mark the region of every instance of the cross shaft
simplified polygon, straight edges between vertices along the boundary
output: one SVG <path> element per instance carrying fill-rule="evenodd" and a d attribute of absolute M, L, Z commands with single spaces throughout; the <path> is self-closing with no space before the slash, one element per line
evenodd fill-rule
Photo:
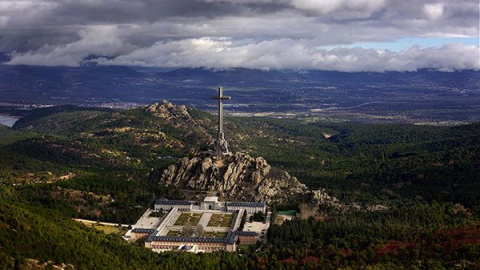
<path fill-rule="evenodd" d="M 217 99 L 218 101 L 218 131 L 217 138 L 215 142 L 215 153 L 218 155 L 222 155 L 227 154 L 229 153 L 228 148 L 227 142 L 224 137 L 223 124 L 223 100 L 228 100 L 232 98 L 229 96 L 223 96 L 223 87 L 219 87 L 218 90 L 218 96 L 213 96 L 212 99 Z"/>
<path fill-rule="evenodd" d="M 212 99 L 217 99 L 218 101 L 218 109 L 219 107 L 218 114 L 218 120 L 219 118 L 218 125 L 218 132 L 219 134 L 223 134 L 223 100 L 228 100 L 232 98 L 229 96 L 223 96 L 223 87 L 219 87 L 218 89 L 219 93 L 218 96 L 213 96 Z"/>

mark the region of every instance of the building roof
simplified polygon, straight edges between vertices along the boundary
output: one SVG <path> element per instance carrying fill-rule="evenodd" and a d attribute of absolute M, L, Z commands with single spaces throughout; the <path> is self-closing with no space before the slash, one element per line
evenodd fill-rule
<path fill-rule="evenodd" d="M 235 245 L 236 237 L 235 233 L 232 233 L 229 238 L 225 239 L 227 240 L 227 244 L 233 245 L 234 243 Z"/>
<path fill-rule="evenodd" d="M 214 196 L 207 196 L 206 198 L 205 196 L 204 202 L 218 202 L 218 197 Z"/>
<path fill-rule="evenodd" d="M 257 233 L 253 231 L 237 231 L 234 233 L 238 236 L 258 236 L 258 233 Z"/>
<path fill-rule="evenodd" d="M 135 228 L 130 232 L 135 233 L 147 233 L 151 234 L 155 232 L 156 231 L 155 229 L 139 228 Z"/>
<path fill-rule="evenodd" d="M 188 201 L 180 200 L 169 200 L 165 198 L 161 197 L 163 198 L 158 199 L 155 204 L 160 205 L 192 205 L 193 203 Z"/>
<path fill-rule="evenodd" d="M 147 238 L 146 242 L 160 241 L 177 242 L 182 242 L 201 243 L 225 243 L 229 242 L 229 238 L 214 238 L 194 237 L 180 237 L 160 236 L 151 236 Z"/>
<path fill-rule="evenodd" d="M 228 202 L 227 206 L 231 206 L 246 207 L 265 207 L 266 205 L 267 204 L 263 201 L 264 202 Z"/>

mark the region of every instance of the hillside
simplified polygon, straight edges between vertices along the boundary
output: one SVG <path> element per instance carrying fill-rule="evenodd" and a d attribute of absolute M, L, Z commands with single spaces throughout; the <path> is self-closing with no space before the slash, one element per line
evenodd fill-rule
<path fill-rule="evenodd" d="M 478 203 L 470 191 L 478 188 L 480 133 L 480 124 L 451 127 L 414 126 L 410 125 L 363 125 L 350 123 L 340 124 L 259 118 L 228 118 L 226 128 L 232 151 L 241 151 L 254 156 L 263 156 L 271 165 L 283 168 L 311 188 L 325 188 L 335 196 L 351 200 L 369 200 L 375 197 L 381 199 L 421 196 L 428 200 L 444 198 L 465 203 L 472 206 Z M 73 107 L 59 107 L 40 109 L 19 121 L 14 127 L 15 132 L 28 131 L 30 137 L 10 143 L 2 147 L 2 151 L 8 151 L 12 157 L 19 155 L 27 156 L 27 160 L 37 160 L 38 164 L 58 171 L 57 176 L 73 171 L 95 170 L 100 168 L 141 170 L 162 169 L 177 158 L 197 149 L 209 149 L 215 126 L 214 117 L 189 107 L 176 106 L 164 101 L 152 107 L 129 110 L 92 109 Z M 29 167 L 28 163 L 14 172 L 28 174 Z"/>
<path fill-rule="evenodd" d="M 215 117 L 193 108 L 160 102 L 153 105 L 130 110 L 99 109 L 68 106 L 38 109 L 17 123 L 13 129 L 0 127 L 0 189 L 0 225 L 2 234 L 0 243 L 0 258 L 6 270 L 9 264 L 26 265 L 25 259 L 51 260 L 55 266 L 65 262 L 79 269 L 109 269 L 109 265 L 119 269 L 160 269 L 177 264 L 185 268 L 193 261 L 205 269 L 212 269 L 211 265 L 220 265 L 219 269 L 243 269 L 245 265 L 263 269 L 296 268 L 300 266 L 310 269 L 319 263 L 326 269 L 366 266 L 379 267 L 398 265 L 411 268 L 421 262 L 428 267 L 451 267 L 462 263 L 474 267 L 479 265 L 479 246 L 478 231 L 480 204 L 478 193 L 480 189 L 480 124 L 449 127 L 440 127 L 405 125 L 366 125 L 353 123 L 306 122 L 282 119 L 227 117 L 226 134 L 232 151 L 246 153 L 252 157 L 263 157 L 271 167 L 287 172 L 309 188 L 322 190 L 345 205 L 356 206 L 339 211 L 327 204 L 318 206 L 316 219 L 294 220 L 282 226 L 275 225 L 270 232 L 271 243 L 258 254 L 248 251 L 246 257 L 223 253 L 198 256 L 183 254 L 169 254 L 157 255 L 123 242 L 117 237 L 104 235 L 69 221 L 72 217 L 131 224 L 158 197 L 183 198 L 187 195 L 180 184 L 175 188 L 159 178 L 164 170 L 181 157 L 193 158 L 192 151 L 211 148 L 210 140 L 215 128 Z M 386 205 L 383 211 L 360 210 L 365 205 Z M 73 243 L 80 241 L 84 239 L 85 246 L 78 246 L 80 256 L 72 256 Z M 95 255 L 98 245 L 117 254 Z M 295 209 L 296 205 L 278 205 L 277 209 Z M 459 243 L 449 246 L 448 241 Z"/>

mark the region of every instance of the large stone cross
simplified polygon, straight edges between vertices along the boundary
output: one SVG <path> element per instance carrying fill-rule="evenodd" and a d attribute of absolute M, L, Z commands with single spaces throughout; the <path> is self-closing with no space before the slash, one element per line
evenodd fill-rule
<path fill-rule="evenodd" d="M 214 99 L 218 99 L 219 104 L 218 117 L 218 132 L 217 137 L 214 143 L 215 150 L 215 154 L 218 155 L 222 155 L 229 154 L 227 141 L 225 139 L 223 129 L 223 100 L 228 100 L 232 97 L 228 96 L 223 96 L 223 87 L 219 87 L 218 92 L 219 90 L 219 92 L 218 96 L 215 96 L 211 98 Z"/>

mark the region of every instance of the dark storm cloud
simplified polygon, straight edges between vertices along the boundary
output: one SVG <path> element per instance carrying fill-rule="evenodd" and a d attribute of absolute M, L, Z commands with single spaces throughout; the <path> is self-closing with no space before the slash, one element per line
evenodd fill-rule
<path fill-rule="evenodd" d="M 175 16 L 180 17 L 212 17 L 218 14 L 238 14 L 240 10 L 230 3 L 208 3 L 191 0 L 175 1 L 129 1 L 109 0 L 89 4 L 85 2 L 81 1 L 69 3 L 65 3 L 58 8 L 55 12 L 66 21 L 70 20 L 70 23 L 82 24 L 85 20 L 90 23 L 118 23 L 153 22 Z"/>
<path fill-rule="evenodd" d="M 342 70 L 409 70 L 427 67 L 448 70 L 452 69 L 479 68 L 478 57 L 478 46 L 457 44 L 429 49 L 413 48 L 398 52 L 357 48 L 331 49 L 337 46 L 357 43 L 394 41 L 408 37 L 426 38 L 433 37 L 478 37 L 478 0 L 405 0 L 401 1 L 387 0 L 181 0 L 174 1 L 132 0 L 23 0 L 0 0 L 0 51 L 11 55 L 11 64 L 57 65 L 79 66 L 87 58 L 101 64 L 115 64 L 176 67 L 187 66 L 275 68 L 312 68 Z"/>
<path fill-rule="evenodd" d="M 78 41 L 80 38 L 77 34 L 79 27 L 72 27 L 67 29 L 63 28 L 51 29 L 12 29 L 4 30 L 2 39 L 0 41 L 0 51 L 7 52 L 15 51 L 18 52 L 25 52 L 38 49 L 46 44 L 55 45 L 59 45 L 66 44 Z"/>
<path fill-rule="evenodd" d="M 17 10 L 23 13 L 26 9 L 37 8 L 39 12 L 35 12 L 30 16 L 19 16 L 11 17 L 11 23 L 15 25 L 30 25 L 34 18 L 36 25 L 50 26 L 67 25 L 81 25 L 111 23 L 119 24 L 162 21 L 171 17 L 182 17 L 191 18 L 200 17 L 213 18 L 217 16 L 228 16 L 252 13 L 268 13 L 277 11 L 286 6 L 273 3 L 250 3 L 243 5 L 235 4 L 234 2 L 222 1 L 216 2 L 191 0 L 171 1 L 139 0 L 135 1 L 127 0 L 107 0 L 99 1 L 83 0 L 73 1 L 69 0 L 47 1 L 36 0 L 38 1 L 21 1 L 26 3 L 22 6 L 18 6 Z M 38 2 L 45 3 L 42 5 Z"/>

